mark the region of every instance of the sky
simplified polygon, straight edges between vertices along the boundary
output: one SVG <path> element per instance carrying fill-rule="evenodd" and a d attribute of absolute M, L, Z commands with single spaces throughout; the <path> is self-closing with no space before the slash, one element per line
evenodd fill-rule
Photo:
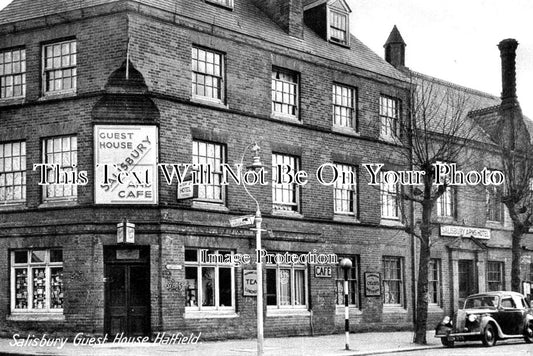
<path fill-rule="evenodd" d="M 515 38 L 519 43 L 517 54 L 517 95 L 524 114 L 533 120 L 533 33 L 530 25 L 533 14 L 533 0 L 347 0 L 352 12 L 350 20 L 350 29 L 353 34 L 380 56 L 384 56 L 383 45 L 394 25 L 398 27 L 406 44 L 406 66 L 413 70 L 448 81 L 499 96 L 501 92 L 501 63 L 497 46 L 500 41 L 507 38 Z M 0 8 L 4 7 L 12 0 L 0 0 Z"/>

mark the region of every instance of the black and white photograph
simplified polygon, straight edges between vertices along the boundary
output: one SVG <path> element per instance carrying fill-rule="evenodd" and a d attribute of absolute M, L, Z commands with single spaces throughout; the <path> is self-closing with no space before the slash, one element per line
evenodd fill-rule
<path fill-rule="evenodd" d="M 0 355 L 108 356 L 221 355 L 227 356 L 486 355 L 532 356 L 533 332 L 533 39 L 531 28 L 533 1 L 523 0 L 0 0 Z"/>

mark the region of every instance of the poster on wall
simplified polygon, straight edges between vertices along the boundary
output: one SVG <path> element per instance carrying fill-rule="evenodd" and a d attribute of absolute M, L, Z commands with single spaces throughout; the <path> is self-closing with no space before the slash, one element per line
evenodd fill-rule
<path fill-rule="evenodd" d="M 365 296 L 368 297 L 377 297 L 381 296 L 381 280 L 380 273 L 378 272 L 365 272 L 364 276 L 365 278 Z"/>
<path fill-rule="evenodd" d="M 156 126 L 134 125 L 96 125 L 94 129 L 95 175 L 95 204 L 157 204 L 158 200 L 157 193 L 158 131 Z"/>

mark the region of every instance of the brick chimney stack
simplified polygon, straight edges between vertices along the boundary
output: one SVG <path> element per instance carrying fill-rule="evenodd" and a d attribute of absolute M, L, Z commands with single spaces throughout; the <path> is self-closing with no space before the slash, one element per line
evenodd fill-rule
<path fill-rule="evenodd" d="M 519 43 L 514 39 L 506 39 L 501 41 L 498 45 L 500 51 L 502 71 L 502 94 L 501 92 L 502 105 L 507 104 L 513 104 L 517 103 L 516 88 L 516 67 L 515 63 L 516 53 L 516 49 Z"/>
<path fill-rule="evenodd" d="M 254 0 L 254 3 L 285 31 L 291 36 L 303 39 L 303 7 L 302 0 Z"/>

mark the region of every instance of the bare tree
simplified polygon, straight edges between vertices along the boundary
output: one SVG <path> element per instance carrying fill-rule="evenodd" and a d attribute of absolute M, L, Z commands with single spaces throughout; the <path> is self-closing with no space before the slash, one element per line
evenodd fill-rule
<path fill-rule="evenodd" d="M 505 177 L 505 184 L 500 190 L 501 201 L 507 208 L 513 224 L 512 244 L 511 290 L 521 292 L 521 272 L 520 268 L 523 236 L 528 232 L 533 223 L 533 194 L 532 190 L 533 172 L 533 148 L 523 115 L 517 103 L 503 103 L 499 109 L 499 120 L 494 138 L 499 147 L 502 170 Z"/>
<path fill-rule="evenodd" d="M 432 238 L 436 225 L 434 219 L 434 210 L 437 200 L 451 189 L 446 179 L 440 186 L 435 184 L 436 175 L 445 173 L 436 171 L 435 164 L 439 162 L 460 164 L 468 161 L 467 155 L 479 132 L 479 127 L 471 120 L 466 119 L 468 112 L 473 109 L 470 100 L 470 96 L 463 90 L 448 83 L 442 82 L 436 79 L 411 72 L 411 79 L 412 87 L 410 100 L 408 120 L 402 125 L 401 132 L 411 150 L 406 150 L 411 166 L 411 170 L 424 172 L 420 184 L 403 190 L 402 197 L 414 203 L 413 215 L 417 211 L 421 216 L 405 220 L 406 230 L 417 237 L 419 244 L 419 255 L 414 343 L 427 344 L 426 336 L 429 296 L 428 272 L 430 260 Z"/>

